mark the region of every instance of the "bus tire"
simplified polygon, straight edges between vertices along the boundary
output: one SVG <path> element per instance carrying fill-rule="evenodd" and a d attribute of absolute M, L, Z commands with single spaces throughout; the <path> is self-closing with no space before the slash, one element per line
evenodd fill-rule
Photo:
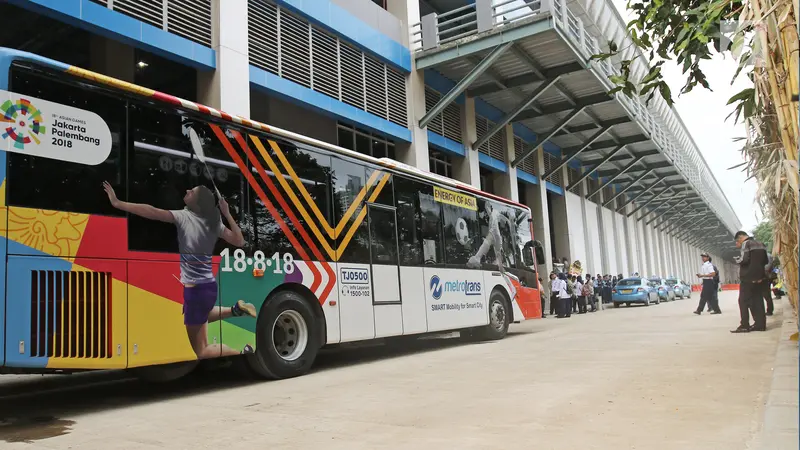
<path fill-rule="evenodd" d="M 254 353 L 246 355 L 248 364 L 255 374 L 261 377 L 271 379 L 281 379 L 299 376 L 309 371 L 315 359 L 322 341 L 320 336 L 321 328 L 315 319 L 315 315 L 308 300 L 298 293 L 290 290 L 284 290 L 272 295 L 264 304 L 257 319 L 256 348 Z"/>
<path fill-rule="evenodd" d="M 498 290 L 494 290 L 491 294 L 489 298 L 488 306 L 489 324 L 483 327 L 478 330 L 478 336 L 484 340 L 496 340 L 503 339 L 506 335 L 509 329 L 511 312 L 508 300 L 504 294 Z"/>
<path fill-rule="evenodd" d="M 194 360 L 161 365 L 147 366 L 131 369 L 132 374 L 142 381 L 148 383 L 166 383 L 174 381 L 188 375 L 196 369 L 198 365 L 198 361 Z"/>

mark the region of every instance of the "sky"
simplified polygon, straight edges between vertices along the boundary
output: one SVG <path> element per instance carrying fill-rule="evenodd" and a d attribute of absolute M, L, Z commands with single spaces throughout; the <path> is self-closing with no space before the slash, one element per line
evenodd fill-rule
<path fill-rule="evenodd" d="M 749 180 L 740 168 L 728 170 L 744 161 L 740 152 L 741 144 L 733 141 L 736 137 L 745 137 L 745 129 L 741 124 L 735 125 L 732 118 L 725 120 L 734 107 L 725 105 L 729 98 L 748 86 L 748 81 L 741 75 L 732 86 L 731 80 L 738 64 L 729 55 L 727 59 L 718 55 L 700 67 L 704 72 L 713 91 L 709 91 L 698 85 L 691 93 L 676 96 L 685 82 L 680 69 L 675 63 L 665 62 L 662 72 L 676 100 L 675 107 L 698 147 L 722 190 L 742 224 L 742 229 L 750 231 L 760 222 L 761 213 L 755 201 L 757 186 L 754 180 Z M 612 0 L 626 22 L 632 16 L 625 10 L 626 0 Z"/>

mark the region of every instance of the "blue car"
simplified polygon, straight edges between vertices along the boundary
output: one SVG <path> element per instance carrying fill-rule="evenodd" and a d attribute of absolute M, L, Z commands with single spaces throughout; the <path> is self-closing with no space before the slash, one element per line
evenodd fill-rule
<path fill-rule="evenodd" d="M 618 282 L 616 286 L 612 289 L 612 301 L 615 308 L 618 308 L 623 302 L 628 306 L 634 303 L 640 303 L 648 306 L 653 303 L 657 304 L 661 302 L 657 291 L 648 280 L 636 277 L 634 278 L 626 278 Z"/>
<path fill-rule="evenodd" d="M 672 287 L 675 293 L 675 298 L 691 298 L 692 291 L 689 285 L 678 278 L 671 277 L 666 279 L 666 283 Z"/>
<path fill-rule="evenodd" d="M 657 277 L 651 277 L 648 281 L 657 291 L 659 298 L 664 301 L 673 301 L 677 298 L 675 292 L 672 287 L 668 284 L 666 279 L 664 279 Z"/>

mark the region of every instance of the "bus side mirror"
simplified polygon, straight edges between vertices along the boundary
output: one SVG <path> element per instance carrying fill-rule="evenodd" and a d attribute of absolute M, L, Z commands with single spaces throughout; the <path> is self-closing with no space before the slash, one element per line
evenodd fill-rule
<path fill-rule="evenodd" d="M 534 263 L 532 247 L 529 246 L 525 246 L 523 253 L 522 251 L 523 262 L 525 266 L 529 267 L 533 267 Z"/>
<path fill-rule="evenodd" d="M 538 241 L 533 241 L 533 247 L 535 252 L 536 258 L 537 263 L 540 265 L 545 264 L 545 258 L 543 245 Z"/>

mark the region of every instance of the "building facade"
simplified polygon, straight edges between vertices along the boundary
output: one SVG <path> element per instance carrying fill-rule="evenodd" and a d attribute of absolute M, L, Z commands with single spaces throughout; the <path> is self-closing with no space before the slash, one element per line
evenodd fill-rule
<path fill-rule="evenodd" d="M 9 0 L 0 4 L 0 13 L 13 24 L 0 32 L 0 45 L 46 56 L 379 158 L 391 158 L 531 206 L 535 237 L 545 245 L 549 272 L 554 259 L 580 260 L 590 274 L 677 276 L 694 284 L 702 250 L 714 254 L 724 282 L 736 282 L 737 273 L 730 259 L 733 232 L 741 226 L 678 115 L 662 103 L 647 104 L 608 93 L 614 62 L 596 63 L 589 57 L 603 48 L 597 43 L 624 37 L 624 23 L 610 2 L 588 3 L 562 0 L 199 0 Z M 640 76 L 648 69 L 641 56 L 632 70 Z"/>

